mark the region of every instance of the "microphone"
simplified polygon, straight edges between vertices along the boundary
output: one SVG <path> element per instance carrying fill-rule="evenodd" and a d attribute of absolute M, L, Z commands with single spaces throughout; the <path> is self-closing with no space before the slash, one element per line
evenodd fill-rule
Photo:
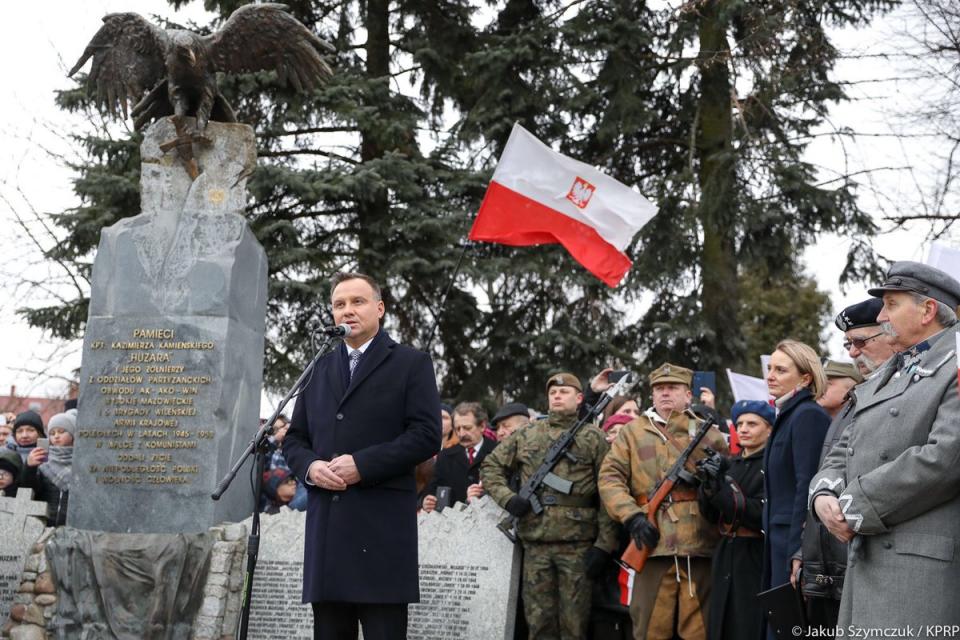
<path fill-rule="evenodd" d="M 321 327 L 314 330 L 313 332 L 334 337 L 347 337 L 351 335 L 351 327 L 345 323 L 340 325 L 327 327 Z"/>

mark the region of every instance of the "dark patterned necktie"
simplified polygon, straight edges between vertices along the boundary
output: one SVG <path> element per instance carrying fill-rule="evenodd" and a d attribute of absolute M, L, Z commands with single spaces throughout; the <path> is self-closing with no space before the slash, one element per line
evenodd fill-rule
<path fill-rule="evenodd" d="M 467 449 L 468 457 L 468 463 L 471 467 L 472 466 L 474 462 L 474 449 L 475 448 L 471 447 Z"/>
<path fill-rule="evenodd" d="M 350 379 L 352 380 L 353 375 L 356 368 L 363 353 L 359 350 L 353 350 L 349 355 L 349 365 Z"/>

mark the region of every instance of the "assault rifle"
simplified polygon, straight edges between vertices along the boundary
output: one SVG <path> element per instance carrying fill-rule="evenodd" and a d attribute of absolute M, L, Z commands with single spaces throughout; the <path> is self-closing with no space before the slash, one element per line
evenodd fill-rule
<path fill-rule="evenodd" d="M 659 529 L 657 515 L 661 505 L 668 500 L 671 493 L 680 481 L 685 481 L 689 484 L 695 485 L 695 480 L 693 475 L 686 467 L 688 460 L 710 428 L 717 423 L 711 416 L 703 423 L 692 438 L 687 446 L 681 453 L 664 478 L 660 480 L 646 498 L 647 512 L 646 519 Z M 620 559 L 639 574 L 643 569 L 652 549 L 644 545 L 638 548 L 635 542 L 631 539 L 627 548 Z"/>
<path fill-rule="evenodd" d="M 560 477 L 553 473 L 554 468 L 562 458 L 567 458 L 576 463 L 576 458 L 569 450 L 581 428 L 596 418 L 616 396 L 627 395 L 634 387 L 638 379 L 634 373 L 630 372 L 605 391 L 594 405 L 588 408 L 588 412 L 550 446 L 543 461 L 534 473 L 530 476 L 516 494 L 530 502 L 532 514 L 539 515 L 545 510 L 538 494 L 541 486 L 545 485 L 558 492 L 567 495 L 571 493 L 573 486 L 571 481 Z M 513 542 L 517 540 L 516 529 L 519 518 L 510 514 L 498 524 L 498 528 Z"/>

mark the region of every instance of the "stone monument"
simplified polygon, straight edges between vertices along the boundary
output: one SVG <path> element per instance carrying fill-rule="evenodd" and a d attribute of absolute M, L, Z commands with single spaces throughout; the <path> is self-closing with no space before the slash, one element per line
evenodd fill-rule
<path fill-rule="evenodd" d="M 250 126 L 210 122 L 207 132 L 213 143 L 195 147 L 202 173 L 193 181 L 179 160 L 175 149 L 161 150 L 164 141 L 177 137 L 173 122 L 164 118 L 150 127 L 142 144 L 141 214 L 104 228 L 94 266 L 84 347 L 68 526 L 105 532 L 198 533 L 220 522 L 242 520 L 253 506 L 245 486 L 235 486 L 216 503 L 209 496 L 258 428 L 267 290 L 267 265 L 265 253 L 245 223 L 246 179 L 255 166 L 255 139 Z"/>
<path fill-rule="evenodd" d="M 420 603 L 411 605 L 409 611 L 408 638 L 422 640 L 512 640 L 513 636 L 520 574 L 520 548 L 509 541 L 496 525 L 506 513 L 487 495 L 467 505 L 459 503 L 440 512 L 420 513 L 419 520 Z"/>
<path fill-rule="evenodd" d="M 44 531 L 44 524 L 37 518 L 46 516 L 46 503 L 32 500 L 33 490 L 26 488 L 20 488 L 16 497 L 0 497 L 0 628 L 6 622 L 13 606 L 21 583 L 21 576 L 32 547 Z"/>
<path fill-rule="evenodd" d="M 248 640 L 273 640 L 281 637 L 287 640 L 311 640 L 313 636 L 313 619 L 311 606 L 301 604 L 305 524 L 305 513 L 282 507 L 279 513 L 272 515 L 261 515 L 260 551 L 254 578 L 251 600 L 251 612 L 248 631 Z M 250 519 L 245 524 L 249 529 Z"/>
<path fill-rule="evenodd" d="M 442 512 L 422 513 L 418 520 L 420 579 L 420 603 L 409 605 L 409 640 L 513 640 L 520 569 L 520 549 L 512 544 L 496 526 L 505 512 L 486 496 L 467 505 L 458 503 Z M 251 613 L 248 639 L 253 640 L 273 640 L 277 638 L 304 640 L 312 639 L 312 613 L 309 605 L 301 605 L 305 513 L 283 508 L 277 515 L 261 515 L 261 540 L 251 602 Z"/>

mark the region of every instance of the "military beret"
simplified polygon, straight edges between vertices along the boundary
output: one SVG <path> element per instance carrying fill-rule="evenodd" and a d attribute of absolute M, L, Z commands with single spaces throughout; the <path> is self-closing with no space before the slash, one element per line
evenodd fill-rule
<path fill-rule="evenodd" d="M 891 266 L 884 282 L 880 287 L 869 289 L 868 294 L 881 298 L 886 291 L 898 291 L 915 292 L 943 303 L 955 310 L 960 303 L 960 282 L 941 270 L 921 263 L 910 261 L 898 261 Z"/>
<path fill-rule="evenodd" d="M 40 414 L 32 410 L 28 410 L 17 415 L 17 416 L 14 422 L 14 434 L 21 426 L 33 426 L 41 435 L 44 433 L 43 428 L 43 423 Z"/>
<path fill-rule="evenodd" d="M 847 307 L 838 314 L 835 319 L 835 324 L 841 331 L 845 332 L 856 328 L 879 325 L 877 318 L 883 306 L 883 302 L 881 298 L 873 297 L 869 299 Z"/>
<path fill-rule="evenodd" d="M 622 414 L 613 414 L 604 421 L 602 425 L 602 431 L 607 432 L 614 426 L 620 424 L 620 425 L 628 423 L 635 419 L 633 416 Z"/>
<path fill-rule="evenodd" d="M 501 421 L 509 417 L 520 415 L 529 416 L 528 407 L 522 403 L 515 402 L 511 403 L 508 403 L 500 407 L 492 419 L 491 424 L 495 426 Z"/>
<path fill-rule="evenodd" d="M 858 384 L 863 382 L 863 378 L 855 364 L 846 362 L 840 362 L 832 360 L 827 360 L 824 364 L 824 372 L 827 378 L 839 378 L 844 377 L 853 379 Z"/>
<path fill-rule="evenodd" d="M 651 385 L 670 383 L 676 383 L 683 384 L 690 387 L 692 383 L 693 371 L 684 367 L 668 363 L 664 363 L 659 367 L 649 374 L 649 380 Z"/>
<path fill-rule="evenodd" d="M 759 416 L 769 424 L 773 426 L 776 416 L 774 408 L 767 402 L 759 400 L 742 400 L 737 402 L 732 406 L 731 411 L 732 420 L 735 424 L 741 415 L 751 413 Z"/>
<path fill-rule="evenodd" d="M 582 392 L 582 386 L 580 380 L 573 373 L 558 373 L 553 375 L 548 379 L 546 387 L 547 393 L 552 386 L 570 386 L 575 388 L 578 392 Z"/>

